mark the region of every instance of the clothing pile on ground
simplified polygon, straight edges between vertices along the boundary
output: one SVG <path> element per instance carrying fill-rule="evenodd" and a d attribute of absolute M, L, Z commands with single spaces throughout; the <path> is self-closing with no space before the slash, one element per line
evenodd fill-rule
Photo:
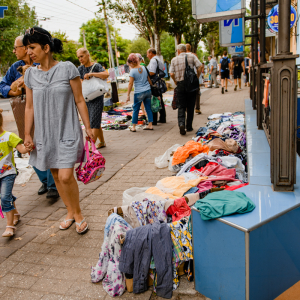
<path fill-rule="evenodd" d="M 186 274 L 188 280 L 193 281 L 193 261 L 191 207 L 197 208 L 203 220 L 209 220 L 236 213 L 242 214 L 250 212 L 255 208 L 254 203 L 243 193 L 234 191 L 247 184 L 247 164 L 246 141 L 244 121 L 244 113 L 238 112 L 233 114 L 229 113 L 214 115 L 210 116 L 206 127 L 199 128 L 196 137 L 182 146 L 177 144 L 168 149 L 165 154 L 155 159 L 155 164 L 161 168 L 168 167 L 177 175 L 160 179 L 154 187 L 138 188 L 134 187 L 123 192 L 123 206 L 110 209 L 105 228 L 105 236 L 99 260 L 96 267 L 92 269 L 92 282 L 98 282 L 103 279 L 103 287 L 110 296 L 120 296 L 126 289 L 135 293 L 145 292 L 151 284 L 158 296 L 168 299 L 172 297 L 172 291 L 179 287 L 179 275 Z"/>

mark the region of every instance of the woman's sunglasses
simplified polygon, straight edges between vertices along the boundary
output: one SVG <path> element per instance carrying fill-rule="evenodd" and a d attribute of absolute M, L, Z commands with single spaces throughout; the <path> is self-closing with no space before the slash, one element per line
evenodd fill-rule
<path fill-rule="evenodd" d="M 51 39 L 51 37 L 46 34 L 42 33 L 38 31 L 33 28 L 29 28 L 31 29 L 27 29 L 25 32 L 25 34 L 30 35 L 34 35 L 36 33 L 44 35 L 48 37 L 48 39 L 52 40 Z"/>

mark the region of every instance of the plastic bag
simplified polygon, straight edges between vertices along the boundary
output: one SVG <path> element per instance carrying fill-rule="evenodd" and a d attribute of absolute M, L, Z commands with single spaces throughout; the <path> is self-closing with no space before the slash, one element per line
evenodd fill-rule
<path fill-rule="evenodd" d="M 152 95 L 151 104 L 151 109 L 153 113 L 156 113 L 160 111 L 161 109 L 161 102 L 157 97 L 153 96 Z"/>
<path fill-rule="evenodd" d="M 150 187 L 144 187 L 140 188 L 136 187 L 133 187 L 128 189 L 123 192 L 123 206 L 128 205 L 133 201 L 133 197 L 137 195 L 138 194 L 145 192 Z"/>
<path fill-rule="evenodd" d="M 182 146 L 183 145 L 177 144 L 175 144 L 167 150 L 164 154 L 160 156 L 155 158 L 155 164 L 157 168 L 165 168 L 169 166 L 169 163 L 171 159 L 171 154 L 177 150 L 178 148 Z"/>
<path fill-rule="evenodd" d="M 109 88 L 107 82 L 99 78 L 93 77 L 92 77 L 88 80 L 84 80 L 82 83 L 82 93 L 86 102 L 88 102 L 98 97 L 103 95 L 109 91 Z"/>

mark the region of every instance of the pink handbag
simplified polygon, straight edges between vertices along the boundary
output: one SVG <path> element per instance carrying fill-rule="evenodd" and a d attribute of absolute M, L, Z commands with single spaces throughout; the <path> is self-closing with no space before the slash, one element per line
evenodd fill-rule
<path fill-rule="evenodd" d="M 91 141 L 92 148 L 92 152 L 90 155 L 89 150 L 89 144 L 88 139 L 85 144 L 85 149 L 82 156 L 80 165 L 76 168 L 77 180 L 81 181 L 85 184 L 91 183 L 92 182 L 102 177 L 103 173 L 105 169 L 105 159 L 99 151 L 97 150 L 95 145 L 93 141 Z M 82 168 L 82 164 L 84 159 L 84 154 L 86 153 L 87 160 L 84 166 Z"/>

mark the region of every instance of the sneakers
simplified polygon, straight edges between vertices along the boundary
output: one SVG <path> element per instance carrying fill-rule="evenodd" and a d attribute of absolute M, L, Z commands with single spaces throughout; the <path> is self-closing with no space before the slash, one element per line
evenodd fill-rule
<path fill-rule="evenodd" d="M 226 90 L 225 88 L 225 92 L 228 92 L 227 88 Z"/>
<path fill-rule="evenodd" d="M 222 91 L 221 91 L 223 95 L 224 93 L 224 87 L 222 87 Z"/>
<path fill-rule="evenodd" d="M 235 85 L 234 91 L 237 91 L 237 85 Z"/>
<path fill-rule="evenodd" d="M 195 113 L 200 114 L 201 114 L 201 111 L 196 109 L 195 112 Z"/>
<path fill-rule="evenodd" d="M 182 135 L 185 135 L 186 134 L 185 127 L 184 125 L 183 125 L 179 127 L 180 131 L 181 136 Z"/>

